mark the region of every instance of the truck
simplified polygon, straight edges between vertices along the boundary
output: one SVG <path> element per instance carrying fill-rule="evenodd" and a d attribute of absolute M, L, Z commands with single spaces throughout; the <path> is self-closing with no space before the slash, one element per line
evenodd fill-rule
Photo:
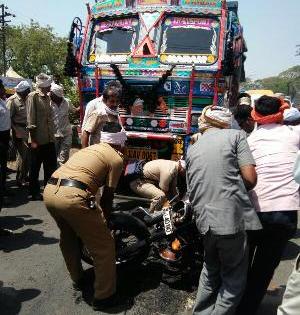
<path fill-rule="evenodd" d="M 142 159 L 147 161 L 160 158 L 176 160 L 185 155 L 192 135 L 198 131 L 198 120 L 203 108 L 209 105 L 230 107 L 236 104 L 240 83 L 245 76 L 244 69 L 245 53 L 247 49 L 238 15 L 238 2 L 221 0 L 98 0 L 92 5 L 87 4 L 87 16 L 85 27 L 78 17 L 73 20 L 68 43 L 68 52 L 65 70 L 66 74 L 77 79 L 82 120 L 86 104 L 91 100 L 100 96 L 105 86 L 109 81 L 117 79 L 122 83 L 124 93 L 120 110 L 120 117 L 128 138 L 124 155 L 130 159 Z M 140 106 L 132 106 L 137 100 Z"/>

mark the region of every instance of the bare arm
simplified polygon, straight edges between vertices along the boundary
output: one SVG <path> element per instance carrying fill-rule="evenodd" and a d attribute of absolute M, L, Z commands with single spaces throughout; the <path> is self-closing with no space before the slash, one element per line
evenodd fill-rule
<path fill-rule="evenodd" d="M 113 201 L 114 195 L 114 191 L 115 189 L 105 186 L 104 185 L 103 193 L 101 197 L 100 204 L 102 210 L 106 219 L 108 219 L 110 214 L 112 210 Z"/>
<path fill-rule="evenodd" d="M 254 165 L 248 165 L 240 167 L 240 169 L 241 175 L 245 186 L 247 190 L 251 190 L 256 186 L 257 180 L 257 174 Z"/>
<path fill-rule="evenodd" d="M 82 131 L 81 140 L 82 148 L 84 148 L 88 147 L 89 140 L 90 136 L 90 133 L 84 130 Z"/>

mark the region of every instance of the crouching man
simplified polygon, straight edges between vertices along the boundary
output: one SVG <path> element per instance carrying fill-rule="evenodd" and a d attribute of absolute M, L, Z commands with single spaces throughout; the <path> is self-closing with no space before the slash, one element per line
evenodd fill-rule
<path fill-rule="evenodd" d="M 199 128 L 202 135 L 195 144 L 190 147 L 187 154 L 187 177 L 188 195 L 195 212 L 197 228 L 203 236 L 204 254 L 204 263 L 200 278 L 198 291 L 193 312 L 194 315 L 233 315 L 242 296 L 246 284 L 248 259 L 247 239 L 245 229 L 261 229 L 260 223 L 249 199 L 247 191 L 253 188 L 256 183 L 256 177 L 255 164 L 245 136 L 242 132 L 229 129 L 231 118 L 231 114 L 223 108 L 209 106 L 204 109 L 199 121 Z"/>
<path fill-rule="evenodd" d="M 113 195 L 123 168 L 123 156 L 119 150 L 124 143 L 114 143 L 115 136 L 120 139 L 119 135 L 112 135 L 109 140 L 110 144 L 102 142 L 83 149 L 76 153 L 52 175 L 44 192 L 44 200 L 46 207 L 56 222 L 61 232 L 60 245 L 63 256 L 75 288 L 82 289 L 83 285 L 83 270 L 81 262 L 80 246 L 78 240 L 79 236 L 93 257 L 95 271 L 94 296 L 93 309 L 102 310 L 115 304 L 116 278 L 114 241 L 105 221 L 109 216 L 112 207 Z M 98 188 L 104 186 L 100 206 L 94 202 Z"/>
<path fill-rule="evenodd" d="M 130 185 L 131 190 L 141 197 L 152 199 L 149 211 L 152 212 L 161 210 L 164 204 L 169 200 L 170 200 L 177 195 L 177 184 L 178 176 L 185 177 L 185 160 L 174 161 L 159 159 L 148 162 L 144 165 L 142 175 L 137 179 L 131 182 Z"/>

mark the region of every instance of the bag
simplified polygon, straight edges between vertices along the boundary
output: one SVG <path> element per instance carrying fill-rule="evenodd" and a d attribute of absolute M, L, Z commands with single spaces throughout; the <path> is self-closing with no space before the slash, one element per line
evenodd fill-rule
<path fill-rule="evenodd" d="M 299 185 L 300 183 L 300 151 L 298 151 L 296 160 L 294 166 L 293 175 L 295 180 Z"/>
<path fill-rule="evenodd" d="M 143 168 L 145 164 L 145 161 L 143 160 L 130 160 L 127 164 L 125 168 L 124 177 L 130 182 L 137 179 L 142 177 L 143 173 Z"/>

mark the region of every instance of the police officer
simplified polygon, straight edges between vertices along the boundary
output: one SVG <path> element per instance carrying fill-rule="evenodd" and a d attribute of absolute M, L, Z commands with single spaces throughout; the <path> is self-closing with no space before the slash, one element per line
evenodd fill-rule
<path fill-rule="evenodd" d="M 178 175 L 185 177 L 185 164 L 184 160 L 174 161 L 166 160 L 162 159 L 158 159 L 146 163 L 143 168 L 143 173 L 141 177 L 135 180 L 130 183 L 131 190 L 142 197 L 149 198 L 152 200 L 151 202 L 149 211 L 152 212 L 161 210 L 163 206 L 168 199 L 170 200 L 177 195 L 177 183 Z"/>
<path fill-rule="evenodd" d="M 56 222 L 61 232 L 60 247 L 75 288 L 82 289 L 84 283 L 78 235 L 86 246 L 93 257 L 95 270 L 94 296 L 93 309 L 101 310 L 114 304 L 116 287 L 115 252 L 114 241 L 106 224 L 112 205 L 113 195 L 123 168 L 123 157 L 119 150 L 124 143 L 113 144 L 114 136 L 112 134 L 110 144 L 104 142 L 90 146 L 81 150 L 76 153 L 52 175 L 44 191 L 44 201 L 48 210 Z M 103 191 L 99 206 L 94 202 L 98 187 L 103 187 Z"/>

